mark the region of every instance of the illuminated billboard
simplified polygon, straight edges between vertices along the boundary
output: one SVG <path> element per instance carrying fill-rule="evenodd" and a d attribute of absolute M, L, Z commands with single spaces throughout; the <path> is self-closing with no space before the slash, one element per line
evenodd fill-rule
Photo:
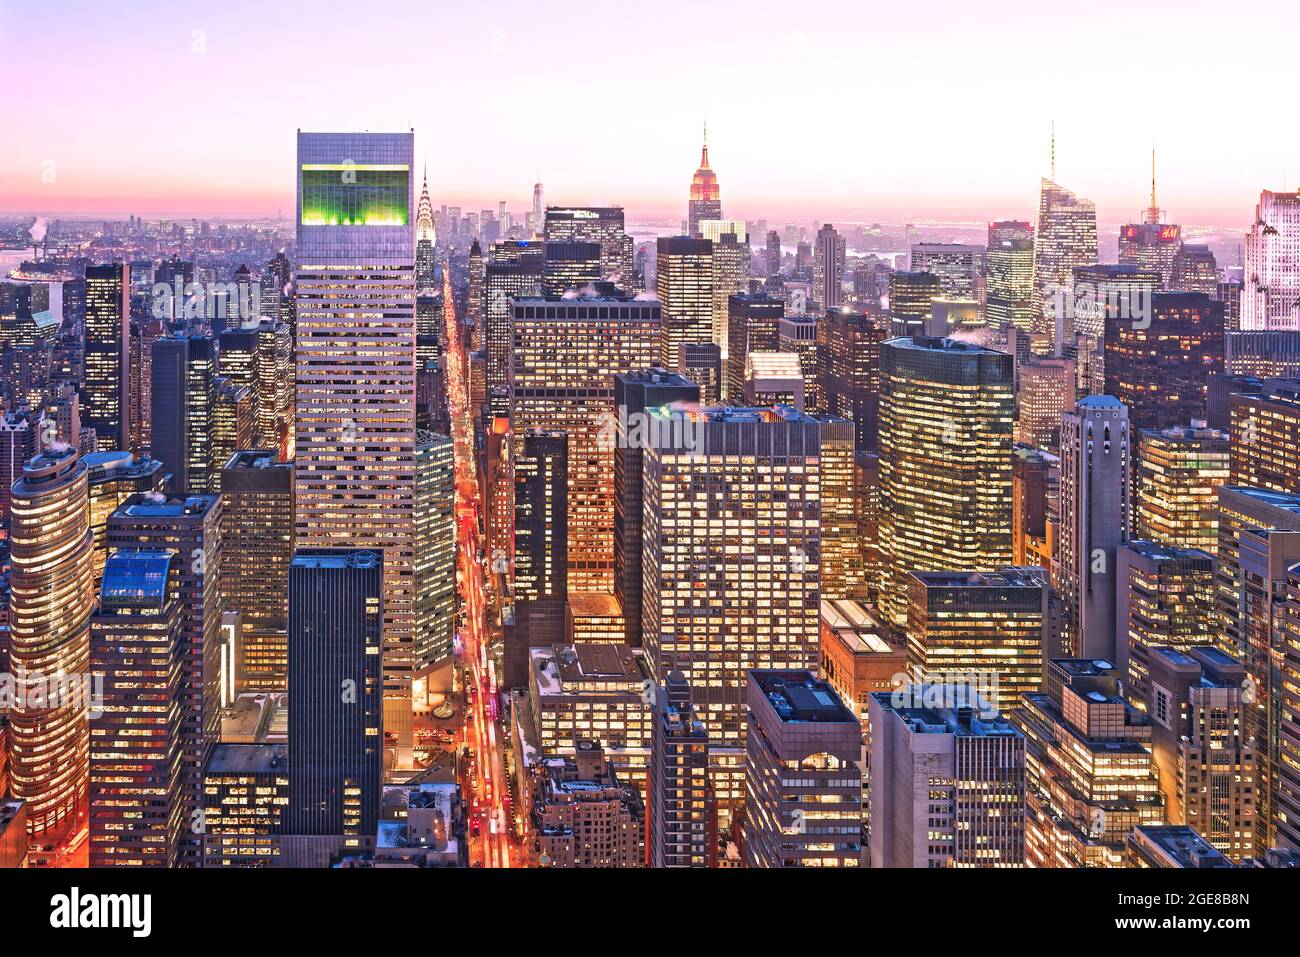
<path fill-rule="evenodd" d="M 409 167 L 405 165 L 387 165 L 342 163 L 338 164 L 304 164 L 301 169 L 301 224 L 307 226 L 333 225 L 406 226 L 409 220 Z"/>

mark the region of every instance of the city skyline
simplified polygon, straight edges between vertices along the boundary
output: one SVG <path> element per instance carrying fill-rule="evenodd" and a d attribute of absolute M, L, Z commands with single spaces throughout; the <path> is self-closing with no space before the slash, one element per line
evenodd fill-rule
<path fill-rule="evenodd" d="M 1251 56 L 1251 18 L 1219 23 L 1213 6 L 1160 3 L 1138 11 L 1110 1 L 1077 13 L 1043 10 L 1012 0 L 986 12 L 944 0 L 921 11 L 885 10 L 858 19 L 840 2 L 816 3 L 790 24 L 761 4 L 692 10 L 693 32 L 679 37 L 675 17 L 622 12 L 583 26 L 580 52 L 587 67 L 547 76 L 547 96 L 581 106 L 575 116 L 620 116 L 620 123 L 554 123 L 549 114 L 519 109 L 518 71 L 547 73 L 544 51 L 575 45 L 564 8 L 521 29 L 511 3 L 488 10 L 426 10 L 412 3 L 368 24 L 361 56 L 340 55 L 317 81 L 326 93 L 301 106 L 276 85 L 318 67 L 320 53 L 354 42 L 349 12 L 304 18 L 300 3 L 267 9 L 236 2 L 216 12 L 197 4 L 138 4 L 125 18 L 73 1 L 52 14 L 21 0 L 0 13 L 0 87 L 15 93 L 9 119 L 23 132 L 0 161 L 0 210 L 40 215 L 290 216 L 295 200 L 285 189 L 295 130 L 417 131 L 416 167 L 427 165 L 435 197 L 471 208 L 525 205 L 531 183 L 540 178 L 552 203 L 623 205 L 634 215 L 676 218 L 698 154 L 705 120 L 727 214 L 861 222 L 896 216 L 980 220 L 1029 216 L 1039 176 L 1051 175 L 1051 129 L 1055 126 L 1057 180 L 1097 204 L 1101 222 L 1128 222 L 1147 202 L 1151 148 L 1157 149 L 1160 202 L 1175 221 L 1212 227 L 1246 227 L 1259 189 L 1290 186 L 1287 167 L 1300 169 L 1300 133 L 1270 123 L 1266 97 L 1243 99 L 1230 81 L 1198 86 L 1196 96 L 1168 96 L 1159 112 L 1097 108 L 1110 98 L 1133 96 L 1133 69 L 1176 12 L 1182 59 L 1215 63 L 1217 77 L 1247 76 L 1262 88 L 1286 83 L 1281 62 Z M 115 139 L 114 123 L 139 111 L 83 110 L 71 124 L 49 105 L 88 91 L 117 91 L 129 105 L 145 74 L 139 64 L 186 81 L 149 88 L 144 136 Z M 393 57 L 378 108 L 369 62 L 424 37 L 454 36 L 459 43 L 432 56 Z M 1189 134 L 1211 116 L 1269 133 L 1250 143 Z M 47 22 L 39 69 L 25 69 L 16 23 Z M 829 83 L 869 108 L 847 114 L 814 88 Z M 955 110 L 944 100 L 958 93 L 974 103 L 995 104 L 1007 96 L 1015 108 Z M 131 48 L 135 56 L 107 60 L 90 52 L 105 41 Z M 883 80 L 876 97 L 859 97 L 864 64 Z M 657 52 L 653 62 L 626 59 L 618 47 L 632 42 Z M 1015 28 L 981 33 L 1002 14 Z M 1175 65 L 1157 85 L 1182 81 Z M 299 42 L 275 42 L 289 28 Z M 1044 49 L 1054 58 L 1034 71 Z M 916 63 L 952 64 L 918 71 Z M 1082 60 L 1093 69 L 1064 69 Z"/>

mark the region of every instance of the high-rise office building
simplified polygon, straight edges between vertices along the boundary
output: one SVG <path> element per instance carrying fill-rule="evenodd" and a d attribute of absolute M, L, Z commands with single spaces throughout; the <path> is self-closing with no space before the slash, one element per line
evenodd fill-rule
<path fill-rule="evenodd" d="M 682 375 L 659 368 L 621 373 L 614 376 L 614 404 L 617 411 L 617 436 L 614 445 L 614 594 L 622 610 L 627 644 L 636 648 L 642 645 L 642 609 L 643 491 L 644 429 L 649 408 L 678 405 L 687 406 L 698 405 L 701 398 L 699 386 Z"/>
<path fill-rule="evenodd" d="M 1294 378 L 1300 375 L 1300 330 L 1283 330 L 1279 331 L 1225 331 L 1224 356 L 1224 374 L 1231 376 L 1253 376 L 1263 378 Z"/>
<path fill-rule="evenodd" d="M 215 428 L 216 404 L 215 366 L 216 354 L 212 338 L 194 335 L 174 335 L 157 340 L 153 345 L 151 403 L 152 455 L 163 463 L 163 471 L 172 477 L 167 485 L 175 492 L 203 494 L 218 490 L 217 471 L 223 463 L 215 461 L 212 442 Z"/>
<path fill-rule="evenodd" d="M 81 823 L 87 789 L 90 688 L 77 688 L 77 678 L 88 674 L 90 647 L 90 618 L 93 608 L 93 539 L 88 522 L 87 467 L 78 460 L 75 449 L 45 451 L 29 461 L 12 490 L 9 545 L 12 565 L 8 614 L 8 667 L 25 682 L 10 711 L 10 786 L 13 796 L 25 802 L 28 832 L 60 840 Z M 42 681 L 47 685 L 45 694 L 40 694 Z"/>
<path fill-rule="evenodd" d="M 415 306 L 412 133 L 298 133 L 297 378 L 295 432 L 295 546 L 332 547 L 345 540 L 349 546 L 382 551 L 384 576 L 384 728 L 396 745 L 398 767 L 410 766 L 412 758 L 411 682 L 414 657 L 413 505 L 415 472 Z"/>
<path fill-rule="evenodd" d="M 120 263 L 86 267 L 85 337 L 84 352 L 85 359 L 83 399 L 81 412 L 84 425 L 96 431 L 97 439 L 106 448 L 129 449 L 131 440 L 129 412 L 130 404 L 130 266 Z"/>
<path fill-rule="evenodd" d="M 676 670 L 690 680 L 695 710 L 716 745 L 712 753 L 715 789 L 720 806 L 732 808 L 742 800 L 745 672 L 752 668 L 814 669 L 818 658 L 819 624 L 821 477 L 821 425 L 815 420 L 791 409 L 718 408 L 689 411 L 661 407 L 648 411 L 648 439 L 643 461 L 644 526 L 642 532 L 644 573 L 643 642 L 654 679 L 660 681 Z"/>
<path fill-rule="evenodd" d="M 1116 662 L 1120 668 L 1128 701 L 1145 709 L 1151 682 L 1150 664 L 1153 647 L 1170 647 L 1186 653 L 1196 647 L 1210 647 L 1218 641 L 1218 619 L 1214 599 L 1214 559 L 1208 553 L 1195 549 L 1167 546 L 1136 538 L 1118 547 L 1116 558 L 1117 592 L 1116 603 Z"/>
<path fill-rule="evenodd" d="M 1088 396 L 1062 416 L 1059 512 L 1061 525 L 1056 547 L 1057 586 L 1062 595 L 1068 646 L 1076 657 L 1114 658 L 1116 654 L 1115 616 L 1117 548 L 1128 540 L 1130 524 L 1129 422 L 1127 408 L 1112 396 Z"/>
<path fill-rule="evenodd" d="M 866 574 L 859 532 L 860 515 L 854 423 L 830 415 L 816 415 L 821 427 L 821 597 L 828 600 L 866 597 Z"/>
<path fill-rule="evenodd" d="M 691 688 L 681 673 L 675 671 L 666 676 L 662 685 L 656 686 L 652 733 L 652 756 L 648 776 L 648 861 L 652 868 L 686 867 L 701 868 L 709 866 L 712 855 L 712 823 L 713 803 L 709 775 L 709 735 L 691 707 Z"/>
<path fill-rule="evenodd" d="M 1104 370 L 1106 392 L 1128 405 L 1133 428 L 1164 428 L 1206 418 L 1208 376 L 1223 371 L 1224 329 L 1222 304 L 1200 293 L 1169 293 L 1154 293 L 1147 321 L 1108 314 L 1106 321 Z"/>
<path fill-rule="evenodd" d="M 1165 289 L 1181 289 L 1173 284 L 1173 276 L 1176 260 L 1182 247 L 1180 226 L 1163 222 L 1165 212 L 1159 208 L 1156 197 L 1155 172 L 1155 159 L 1153 150 L 1152 162 L 1151 204 L 1144 212 L 1142 222 L 1127 224 L 1121 227 L 1118 242 L 1118 259 L 1121 264 L 1128 264 L 1159 273 L 1161 280 L 1161 287 Z"/>
<path fill-rule="evenodd" d="M 1217 489 L 1229 479 L 1229 442 L 1225 433 L 1207 427 L 1204 420 L 1195 420 L 1188 426 L 1139 431 L 1137 448 L 1135 522 L 1137 536 L 1163 545 L 1199 549 L 1214 555 L 1218 545 Z"/>
<path fill-rule="evenodd" d="M 514 579 L 516 600 L 565 599 L 568 593 L 568 509 L 570 484 L 568 474 L 568 437 L 561 431 L 528 430 L 524 433 L 521 451 L 515 456 Z"/>
<path fill-rule="evenodd" d="M 1019 867 L 1025 864 L 1026 740 L 1005 718 L 990 711 L 967 686 L 909 685 L 896 692 L 874 692 L 869 699 L 869 850 L 871 867 Z"/>
<path fill-rule="evenodd" d="M 1240 300 L 1240 321 L 1237 327 L 1243 330 L 1300 329 L 1300 310 L 1296 305 L 1300 297 L 1300 263 L 1295 254 L 1296 245 L 1300 240 L 1300 192 L 1279 192 L 1263 190 L 1256 208 L 1254 222 L 1246 236 L 1244 271 Z"/>
<path fill-rule="evenodd" d="M 594 242 L 600 244 L 601 279 L 613 283 L 625 290 L 631 290 L 635 278 L 632 259 L 633 247 L 631 237 L 626 234 L 623 207 L 594 207 L 548 206 L 545 211 L 544 237 L 547 242 Z"/>
<path fill-rule="evenodd" d="M 639 867 L 645 864 L 646 814 L 640 790 L 630 783 L 624 783 L 606 757 L 602 745 L 597 741 L 585 739 L 576 742 L 574 756 L 552 759 L 536 768 L 538 780 L 533 790 L 532 825 L 539 849 L 539 861 L 543 867 Z"/>
<path fill-rule="evenodd" d="M 1055 357 L 1033 357 L 1018 365 L 1019 387 L 1017 391 L 1015 438 L 1018 443 L 1045 450 L 1058 449 L 1062 413 L 1074 407 L 1076 388 L 1076 364 L 1072 359 Z"/>
<path fill-rule="evenodd" d="M 220 707 L 231 702 L 235 668 L 234 651 L 222 630 L 221 568 L 225 552 L 221 542 L 222 499 L 217 495 L 192 495 L 185 497 L 159 497 L 151 493 L 132 495 L 107 520 L 107 544 L 110 552 L 125 550 L 175 550 L 178 554 L 178 596 L 181 607 L 181 705 L 180 709 L 181 815 L 188 822 L 201 806 L 202 769 L 220 734 Z M 180 837 L 179 860 L 183 866 L 196 866 L 201 853 L 201 834 L 187 827 Z"/>
<path fill-rule="evenodd" d="M 293 465 L 278 462 L 275 450 L 239 450 L 225 464 L 221 476 L 222 502 L 221 529 L 222 550 L 221 583 L 224 599 L 223 610 L 239 612 L 240 633 L 237 638 L 238 691 L 243 692 L 287 692 L 287 574 L 293 550 L 294 518 Z"/>
<path fill-rule="evenodd" d="M 597 242 L 569 241 L 545 241 L 544 246 L 544 262 L 541 286 L 541 295 L 551 297 L 561 297 L 567 292 L 583 290 L 602 280 L 603 268 L 600 246 Z"/>
<path fill-rule="evenodd" d="M 729 343 L 729 303 L 731 296 L 749 292 L 750 247 L 742 224 L 728 224 L 733 229 L 741 229 L 739 233 L 729 231 L 717 234 L 715 230 L 707 229 L 705 237 L 712 243 L 712 256 L 713 272 L 712 283 L 713 303 L 712 318 L 713 330 L 712 341 L 720 346 L 724 355 L 728 355 Z M 719 224 L 710 221 L 705 223 L 706 227 Z"/>
<path fill-rule="evenodd" d="M 1032 223 L 1020 221 L 999 221 L 989 223 L 985 265 L 986 317 L 989 325 L 998 328 L 1014 327 L 1027 333 L 1031 331 L 1035 319 L 1034 236 Z"/>
<path fill-rule="evenodd" d="M 881 345 L 888 337 L 888 321 L 881 315 L 833 311 L 816 321 L 816 379 L 827 413 L 854 422 L 856 447 L 859 452 L 874 453 L 878 447 Z"/>
<path fill-rule="evenodd" d="M 678 369 L 682 344 L 715 342 L 713 332 L 713 244 L 710 240 L 688 237 L 662 237 L 657 240 L 656 287 L 658 298 L 662 306 L 662 342 L 659 363 L 670 369 Z"/>
<path fill-rule="evenodd" d="M 432 205 L 428 190 L 426 168 L 417 207 L 415 237 L 416 241 L 415 254 L 415 272 L 416 288 L 418 293 L 431 293 L 437 290 L 435 251 L 437 241 Z"/>
<path fill-rule="evenodd" d="M 1177 649 L 1170 647 L 1151 648 L 1149 688 L 1145 708 L 1152 721 L 1152 751 L 1159 774 L 1169 823 L 1191 826 L 1222 853 L 1238 863 L 1255 855 L 1258 805 L 1257 743 L 1251 738 L 1246 719 L 1247 701 L 1246 672 L 1239 661 L 1214 648 Z"/>
<path fill-rule="evenodd" d="M 725 387 L 725 373 L 721 347 L 711 342 L 703 343 L 685 343 L 681 346 L 679 362 L 675 371 L 699 386 L 701 403 L 707 405 L 722 404 Z"/>
<path fill-rule="evenodd" d="M 130 331 L 129 414 L 131 437 L 129 449 L 138 453 L 149 452 L 152 442 L 152 401 L 151 397 L 152 381 L 152 353 L 153 343 L 166 334 L 166 328 L 162 320 L 146 318 L 138 322 L 133 320 Z"/>
<path fill-rule="evenodd" d="M 778 329 L 784 314 L 784 304 L 782 300 L 759 294 L 734 294 L 728 297 L 728 317 L 725 397 L 729 403 L 743 404 L 743 390 L 747 357 L 753 352 L 778 352 Z"/>
<path fill-rule="evenodd" d="M 0 413 L 0 526 L 8 528 L 12 485 L 22 477 L 24 464 L 36 455 L 43 445 L 42 434 L 46 420 L 42 412 L 27 407 Z"/>
<path fill-rule="evenodd" d="M 798 316 L 782 316 L 778 322 L 778 330 L 776 351 L 798 355 L 803 382 L 805 410 L 814 414 L 827 412 L 827 405 L 821 381 L 818 375 L 818 353 L 817 336 L 819 324 L 823 321 L 812 315 Z"/>
<path fill-rule="evenodd" d="M 1271 779 L 1264 785 L 1269 789 L 1268 840 L 1264 847 L 1280 846 L 1300 851 L 1300 770 L 1300 691 L 1300 563 L 1291 566 L 1287 569 L 1285 595 L 1280 617 L 1281 662 L 1274 666 L 1279 673 L 1273 680 L 1274 701 L 1270 709 L 1269 744 L 1273 754 L 1269 762 Z M 1277 648 L 1270 648 L 1270 654 L 1277 658 Z"/>
<path fill-rule="evenodd" d="M 171 867 L 176 865 L 182 830 L 192 828 L 196 821 L 182 817 L 184 807 L 180 799 L 184 767 L 181 750 L 184 658 L 178 566 L 184 560 L 175 550 L 116 550 L 106 563 L 97 613 L 91 619 L 90 669 L 103 678 L 103 700 L 90 724 L 89 779 L 89 823 L 90 867 Z"/>
<path fill-rule="evenodd" d="M 688 235 L 693 238 L 699 235 L 699 222 L 703 220 L 718 220 L 722 218 L 722 210 L 719 187 L 716 175 L 709 165 L 706 126 L 700 163 L 693 176 L 689 194 L 688 211 Z"/>
<path fill-rule="evenodd" d="M 1217 298 L 1218 288 L 1218 268 L 1215 256 L 1208 245 L 1180 242 L 1174 259 L 1169 288 L 1174 291 L 1200 292 Z"/>
<path fill-rule="evenodd" d="M 1026 863 L 1036 868 L 1123 867 L 1125 840 L 1133 827 L 1165 823 L 1164 799 L 1151 750 L 1152 721 L 1128 704 L 1120 693 L 1122 674 L 1108 659 L 1049 659 L 1043 691 L 1024 695 L 1021 706 L 1010 717 L 1026 739 L 1027 780 L 1025 814 Z"/>
<path fill-rule="evenodd" d="M 881 346 L 880 397 L 880 541 L 882 572 L 879 603 L 889 625 L 901 630 L 907 625 L 908 572 L 949 570 L 986 571 L 1009 565 L 1011 556 L 1013 399 L 1012 394 L 1013 357 L 964 341 L 919 337 L 892 339 Z"/>
<path fill-rule="evenodd" d="M 1006 714 L 1019 704 L 1020 695 L 1040 688 L 1046 650 L 1051 646 L 1054 621 L 1052 589 L 1045 569 L 1008 567 L 989 572 L 938 571 L 912 572 L 908 577 L 907 637 L 908 663 L 921 683 L 958 683 L 965 681 L 981 691 L 981 697 L 994 709 Z"/>
<path fill-rule="evenodd" d="M 1274 380 L 1265 383 L 1258 394 L 1251 395 L 1245 390 L 1228 395 L 1229 484 L 1272 490 L 1285 493 L 1300 492 L 1300 381 Z"/>
<path fill-rule="evenodd" d="M 909 267 L 912 272 L 932 273 L 940 279 L 939 295 L 945 298 L 979 301 L 983 294 L 982 286 L 985 269 L 986 248 L 978 245 L 949 243 L 919 243 L 911 245 Z"/>
<path fill-rule="evenodd" d="M 288 747 L 282 743 L 237 742 L 217 744 L 205 767 L 203 781 L 204 807 L 204 867 L 267 867 L 276 865 L 282 854 L 281 839 L 286 827 L 286 812 L 289 804 Z"/>
<path fill-rule="evenodd" d="M 747 867 L 857 867 L 862 865 L 862 726 L 856 714 L 816 672 L 757 669 L 747 672 L 746 784 L 744 838 Z"/>
<path fill-rule="evenodd" d="M 931 318 L 934 299 L 940 295 L 941 279 L 934 273 L 898 271 L 891 274 L 889 284 L 889 309 L 891 334 L 896 337 L 907 337 L 924 333 Z"/>
<path fill-rule="evenodd" d="M 846 258 L 846 239 L 830 224 L 823 224 L 817 234 L 814 246 L 813 281 L 813 298 L 823 310 L 838 309 L 843 301 L 842 281 Z"/>
<path fill-rule="evenodd" d="M 1036 317 L 1035 332 L 1053 332 L 1057 317 L 1049 311 L 1059 289 L 1073 289 L 1073 272 L 1076 267 L 1087 266 L 1098 262 L 1097 218 L 1094 204 L 1048 179 L 1042 179 L 1039 210 L 1034 247 L 1034 263 L 1035 285 L 1044 311 Z"/>
<path fill-rule="evenodd" d="M 94 580 L 97 594 L 107 554 L 106 530 L 109 517 L 131 494 L 162 491 L 165 477 L 160 461 L 148 458 L 136 460 L 129 451 L 87 453 L 81 457 L 87 468 L 90 524 L 95 543 L 94 562 Z"/>
<path fill-rule="evenodd" d="M 544 279 L 545 264 L 544 243 L 535 241 L 502 241 L 491 247 L 485 270 L 483 327 L 480 339 L 485 356 L 485 387 L 489 389 L 509 385 L 515 333 L 510 298 L 540 295 Z"/>
<path fill-rule="evenodd" d="M 221 377 L 213 379 L 214 389 L 214 403 L 212 407 L 211 433 L 207 448 L 212 460 L 209 487 L 211 491 L 220 492 L 223 465 L 239 450 L 254 447 L 256 420 L 256 411 L 253 394 L 249 388 Z"/>
<path fill-rule="evenodd" d="M 289 717 L 289 789 L 288 830 L 291 834 L 341 838 L 344 846 L 357 846 L 374 839 L 378 817 L 383 749 L 381 650 L 382 646 L 383 557 L 379 551 L 347 548 L 297 549 L 289 569 L 289 678 L 294 700 Z"/>
<path fill-rule="evenodd" d="M 511 301 L 515 340 L 511 381 L 511 426 L 517 449 L 530 429 L 564 433 L 568 439 L 568 585 L 576 591 L 613 591 L 614 450 L 618 418 L 614 403 L 614 376 L 658 365 L 662 313 L 658 301 L 627 296 L 581 296 L 566 298 L 519 298 Z"/>
<path fill-rule="evenodd" d="M 453 443 L 449 436 L 421 430 L 416 435 L 416 473 L 414 506 L 415 644 L 415 698 L 418 706 L 423 691 L 426 702 L 429 694 L 451 690 L 450 668 L 456 619 L 456 548 L 454 468 Z"/>
<path fill-rule="evenodd" d="M 252 325 L 243 325 L 223 331 L 219 339 L 219 374 L 231 381 L 250 390 L 253 406 L 253 447 L 274 450 L 283 461 L 287 455 L 293 415 L 293 346 L 287 323 L 267 319 Z M 218 460 L 218 469 L 224 464 L 224 460 Z"/>

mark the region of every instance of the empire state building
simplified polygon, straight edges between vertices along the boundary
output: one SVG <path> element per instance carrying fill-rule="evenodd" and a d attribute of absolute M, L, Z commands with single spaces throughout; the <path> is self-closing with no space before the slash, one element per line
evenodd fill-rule
<path fill-rule="evenodd" d="M 706 220 L 722 219 L 722 212 L 719 188 L 716 175 L 709 166 L 706 125 L 700 165 L 693 176 L 688 207 L 688 232 L 693 237 L 700 237 L 699 222 Z"/>

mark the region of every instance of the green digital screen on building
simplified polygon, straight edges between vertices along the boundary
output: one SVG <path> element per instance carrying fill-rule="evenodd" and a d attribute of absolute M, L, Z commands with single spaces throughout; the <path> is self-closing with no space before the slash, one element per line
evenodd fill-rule
<path fill-rule="evenodd" d="M 409 220 L 409 167 L 402 165 L 308 164 L 301 168 L 301 225 L 331 225 L 406 226 Z"/>

